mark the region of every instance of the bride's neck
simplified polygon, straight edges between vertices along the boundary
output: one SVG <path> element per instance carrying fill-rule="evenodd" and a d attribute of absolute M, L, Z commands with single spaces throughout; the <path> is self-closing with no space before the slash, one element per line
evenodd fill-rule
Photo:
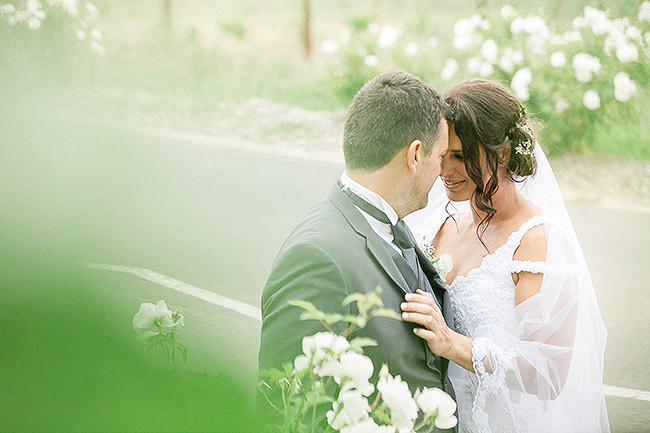
<path fill-rule="evenodd" d="M 499 183 L 499 188 L 492 196 L 492 206 L 496 211 L 489 223 L 496 223 L 510 219 L 520 211 L 525 201 L 525 199 L 518 190 L 515 183 L 505 179 Z M 476 226 L 487 216 L 486 212 L 479 210 L 476 206 L 472 206 L 472 217 Z"/>

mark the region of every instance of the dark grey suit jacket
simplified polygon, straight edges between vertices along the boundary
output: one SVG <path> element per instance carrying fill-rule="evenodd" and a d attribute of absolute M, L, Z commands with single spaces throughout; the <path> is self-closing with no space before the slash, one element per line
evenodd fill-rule
<path fill-rule="evenodd" d="M 299 316 L 303 310 L 289 305 L 288 301 L 298 299 L 308 301 L 324 312 L 352 313 L 350 306 L 342 307 L 341 302 L 347 295 L 357 292 L 372 292 L 379 285 L 383 290 L 382 297 L 385 307 L 400 313 L 400 306 L 405 294 L 413 291 L 396 266 L 387 249 L 388 244 L 376 234 L 345 193 L 335 186 L 327 199 L 317 204 L 294 230 L 281 248 L 264 289 L 261 303 L 263 319 L 259 357 L 259 369 L 278 367 L 284 362 L 293 360 L 301 351 L 301 338 L 324 330 L 318 321 L 300 321 Z M 368 348 L 365 352 L 373 361 L 376 375 L 383 364 L 387 364 L 392 376 L 400 375 L 410 386 L 412 391 L 424 387 L 438 387 L 454 395 L 446 375 L 447 361 L 434 355 L 425 342 L 413 333 L 414 324 L 389 318 L 378 317 L 370 320 L 363 330 L 353 335 L 374 338 L 379 346 Z M 432 268 L 425 270 L 439 295 L 444 287 Z"/>

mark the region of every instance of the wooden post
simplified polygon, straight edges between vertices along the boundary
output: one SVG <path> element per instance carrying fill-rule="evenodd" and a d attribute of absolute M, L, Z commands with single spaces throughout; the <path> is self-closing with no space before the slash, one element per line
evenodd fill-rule
<path fill-rule="evenodd" d="M 304 6 L 304 53 L 306 58 L 310 58 L 311 54 L 312 47 L 311 34 L 311 23 L 310 0 L 303 0 Z"/>
<path fill-rule="evenodd" d="M 164 30 L 168 33 L 171 33 L 172 27 L 171 0 L 163 0 L 163 10 L 162 17 Z"/>

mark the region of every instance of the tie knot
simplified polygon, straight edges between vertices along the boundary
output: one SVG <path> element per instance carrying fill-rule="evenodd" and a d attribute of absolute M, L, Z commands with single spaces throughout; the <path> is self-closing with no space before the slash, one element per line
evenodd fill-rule
<path fill-rule="evenodd" d="M 403 220 L 400 219 L 395 226 L 391 226 L 392 233 L 393 235 L 395 244 L 401 249 L 405 249 L 414 248 L 415 244 L 413 239 L 409 232 L 407 227 Z"/>

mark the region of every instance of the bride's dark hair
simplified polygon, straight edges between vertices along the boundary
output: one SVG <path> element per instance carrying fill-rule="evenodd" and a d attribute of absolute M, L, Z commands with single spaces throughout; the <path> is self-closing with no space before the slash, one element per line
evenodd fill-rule
<path fill-rule="evenodd" d="M 450 116 L 448 121 L 461 141 L 465 168 L 476 188 L 470 203 L 472 207 L 487 214 L 477 226 L 477 236 L 485 248 L 489 250 L 481 238 L 496 211 L 492 206 L 492 195 L 498 190 L 499 184 L 497 172 L 500 165 L 505 166 L 508 180 L 518 182 L 535 173 L 537 166 L 533 153 L 534 144 L 536 139 L 534 131 L 522 103 L 506 88 L 497 82 L 481 79 L 473 79 L 459 83 L 447 91 L 443 97 L 449 106 Z M 481 151 L 485 154 L 487 171 L 490 178 L 484 184 L 480 158 Z"/>

